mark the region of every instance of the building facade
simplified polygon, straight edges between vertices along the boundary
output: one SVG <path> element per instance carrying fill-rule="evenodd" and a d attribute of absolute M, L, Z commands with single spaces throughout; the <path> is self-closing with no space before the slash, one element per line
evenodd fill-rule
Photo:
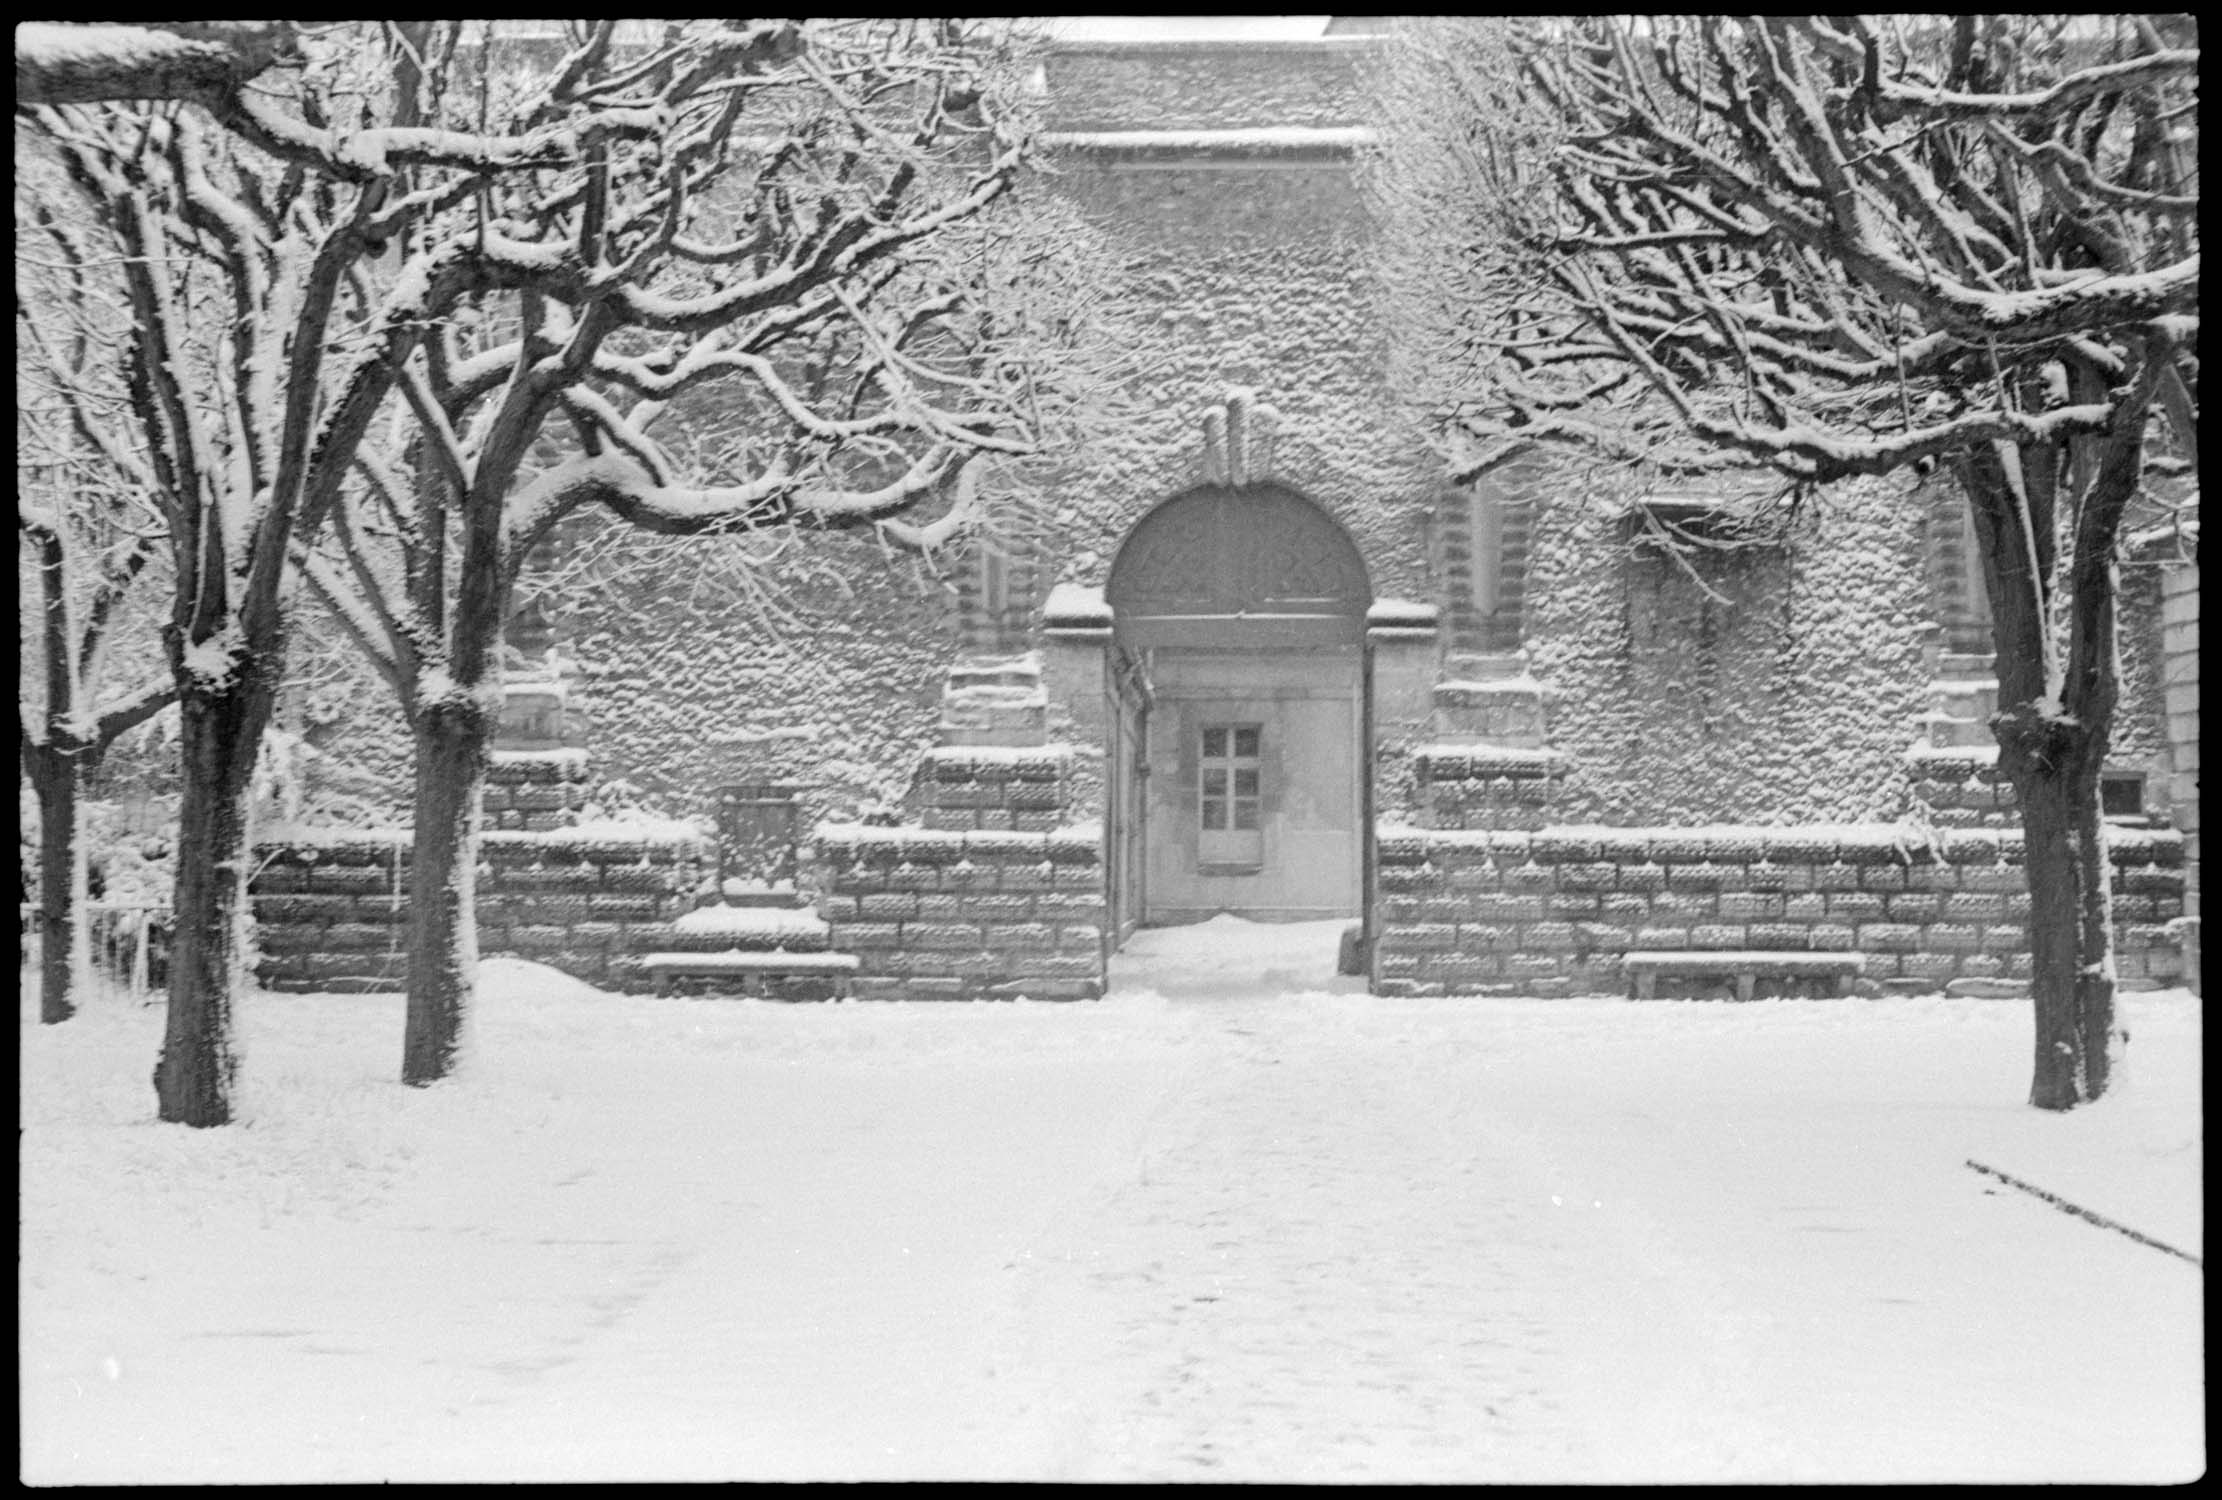
<path fill-rule="evenodd" d="M 862 541 L 827 539 L 784 636 L 694 596 L 573 601 L 552 627 L 565 670 L 519 686 L 491 816 L 518 835 L 566 822 L 587 797 L 580 755 L 680 812 L 711 816 L 718 796 L 798 808 L 799 871 L 754 871 L 815 919 L 697 919 L 684 938 L 664 930 L 684 899 L 595 934 L 594 978 L 644 984 L 674 952 L 827 953 L 858 997 L 1099 996 L 1109 957 L 1136 927 L 1209 918 L 1345 919 L 1344 959 L 1383 993 L 1622 991 L 1630 953 L 1803 953 L 1857 957 L 1830 973 L 1870 989 L 2010 989 L 2027 976 L 2018 832 L 1983 720 L 1996 704 L 1981 588 L 1958 498 L 1894 480 L 1844 488 L 1755 545 L 1687 551 L 1659 544 L 1663 530 L 1702 530 L 1721 496 L 1640 494 L 1519 469 L 1467 488 L 1450 485 L 1413 416 L 1394 400 L 1356 167 L 1372 38 L 1079 45 L 1053 52 L 1044 72 L 1058 172 L 1046 181 L 1111 238 L 1140 318 L 1152 420 L 1117 434 L 1037 498 L 1031 539 L 981 542 L 939 578 L 890 564 Z M 2196 889 L 2196 709 L 2183 700 L 2184 570 L 2154 565 L 2125 573 L 2125 689 L 2111 775 L 2124 983 L 2174 983 L 2184 975 L 2186 840 Z M 586 940 L 521 918 L 541 939 L 483 946 L 562 961 Z M 772 956 L 733 971 L 779 979 Z"/>

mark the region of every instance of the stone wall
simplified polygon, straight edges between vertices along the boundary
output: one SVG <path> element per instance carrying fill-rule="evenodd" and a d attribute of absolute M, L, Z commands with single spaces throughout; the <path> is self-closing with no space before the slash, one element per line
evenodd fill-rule
<path fill-rule="evenodd" d="M 486 830 L 545 832 L 576 824 L 590 799 L 591 757 L 582 749 L 523 752 L 494 751 L 481 799 Z"/>
<path fill-rule="evenodd" d="M 1074 756 L 1070 747 L 1062 744 L 1018 747 L 950 745 L 928 750 L 921 761 L 911 800 L 924 828 L 938 830 L 1047 833 L 1065 822 Z"/>
<path fill-rule="evenodd" d="M 2019 827 L 2018 792 L 1998 768 L 1995 743 L 1989 746 L 1917 746 L 1906 756 L 1910 793 L 1929 821 L 1938 827 Z"/>
<path fill-rule="evenodd" d="M 858 999 L 1003 999 L 1068 1000 L 1101 998 L 1105 976 L 1105 901 L 1100 828 L 1084 825 L 1043 833 L 937 830 L 829 824 L 820 828 L 808 876 L 819 893 L 818 912 L 830 927 L 830 947 L 860 960 L 849 994 Z"/>
<path fill-rule="evenodd" d="M 2185 848 L 2184 936 L 2189 984 L 2200 989 L 2201 864 L 2199 662 L 2200 591 L 2197 563 L 2163 569 L 2161 576 L 2161 676 L 2164 687 L 2168 750 L 2168 799 L 2174 826 L 2182 832 Z"/>
<path fill-rule="evenodd" d="M 668 945 L 668 924 L 692 908 L 711 856 L 707 842 L 686 825 L 633 825 L 610 823 L 539 832 L 495 831 L 483 834 L 477 905 L 481 957 L 513 956 L 543 963 L 608 990 L 639 991 L 650 987 L 639 968 L 639 955 Z M 261 847 L 249 890 L 256 925 L 257 977 L 265 988 L 283 991 L 384 991 L 398 988 L 406 974 L 405 926 L 410 839 L 407 829 L 300 838 Z"/>
<path fill-rule="evenodd" d="M 2020 834 L 1992 829 L 1948 830 L 1927 844 L 1916 830 L 1881 825 L 1623 829 L 1560 825 L 1529 832 L 1384 829 L 1379 837 L 1381 921 L 1374 951 L 1374 990 L 1388 995 L 1626 993 L 1618 960 L 1628 951 L 1761 949 L 1859 952 L 1865 956 L 1864 991 L 1933 992 L 1957 984 L 2027 981 L 2027 895 Z M 2167 925 L 2183 912 L 2183 840 L 2171 830 L 2116 830 L 2113 835 L 2119 974 L 2127 988 L 2178 982 L 2182 957 Z"/>

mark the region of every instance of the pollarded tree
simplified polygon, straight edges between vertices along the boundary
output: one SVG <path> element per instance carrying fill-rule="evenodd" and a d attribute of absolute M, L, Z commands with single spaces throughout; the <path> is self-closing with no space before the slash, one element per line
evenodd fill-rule
<path fill-rule="evenodd" d="M 416 756 L 403 1080 L 422 1085 L 448 1075 L 461 1048 L 475 976 L 478 807 L 501 703 L 502 631 L 520 568 L 567 513 L 599 505 L 630 525 L 663 534 L 870 527 L 906 547 L 957 537 L 979 514 L 976 457 L 1031 455 L 1088 392 L 1067 332 L 1044 327 L 1049 309 L 1072 315 L 1091 295 L 1071 285 L 1076 264 L 1001 206 L 1023 162 L 1028 129 L 1010 52 L 995 34 L 945 22 L 811 21 L 783 28 L 755 67 L 706 72 L 671 37 L 627 47 L 608 23 L 573 27 L 566 43 L 620 98 L 652 86 L 670 122 L 653 140 L 592 151 L 584 177 L 559 187 L 519 176 L 454 203 L 393 241 L 402 267 L 421 245 L 477 236 L 487 257 L 562 270 L 482 293 L 401 365 L 393 425 L 357 451 L 355 482 L 342 488 L 329 550 L 303 555 L 310 585 L 398 692 L 412 725 Z M 448 110 L 533 110 L 538 91 L 496 40 L 468 59 L 484 87 L 447 79 Z M 464 66 L 457 37 L 426 26 L 409 33 L 417 49 Z"/>
<path fill-rule="evenodd" d="M 428 332 L 475 294 L 538 282 L 576 284 L 577 270 L 548 246 L 517 246 L 490 223 L 443 236 L 410 233 L 508 177 L 536 174 L 550 194 L 578 191 L 614 142 L 657 139 L 672 124 L 652 80 L 607 87 L 585 57 L 560 60 L 517 134 L 423 128 L 427 89 L 439 86 L 431 62 L 393 30 L 353 28 L 320 32 L 299 69 L 204 93 L 189 103 L 70 105 L 18 113 L 30 149 L 66 171 L 76 196 L 56 217 L 87 226 L 89 255 L 62 270 L 57 296 L 127 309 L 125 344 L 118 354 L 126 409 L 154 485 L 171 586 L 163 649 L 178 694 L 183 785 L 166 1037 L 155 1077 L 160 1118 L 204 1127 L 228 1122 L 236 1061 L 231 1009 L 239 983 L 249 845 L 248 792 L 285 663 L 294 550 L 314 538 L 354 466 L 358 446 Z M 691 35 L 685 70 L 744 71 L 778 45 L 778 27 L 707 27 Z M 401 271 L 375 283 L 364 270 L 399 240 L 412 247 Z"/>
<path fill-rule="evenodd" d="M 1394 226 L 1387 276 L 1422 361 L 1415 371 L 1460 473 L 1468 479 L 1538 443 L 1564 442 L 1686 473 L 1734 465 L 1770 469 L 1800 487 L 1902 470 L 1950 474 L 1971 505 L 1997 632 L 2000 767 L 2018 790 L 2026 842 L 2036 1037 L 2033 1104 L 2063 1110 L 2103 1093 L 2116 1040 L 2108 863 L 2097 787 L 2117 702 L 2117 556 L 2124 515 L 2159 474 L 2196 474 L 2198 293 L 2197 39 L 2190 17 L 1582 18 L 1432 22 L 1405 33 L 1375 185 Z"/>

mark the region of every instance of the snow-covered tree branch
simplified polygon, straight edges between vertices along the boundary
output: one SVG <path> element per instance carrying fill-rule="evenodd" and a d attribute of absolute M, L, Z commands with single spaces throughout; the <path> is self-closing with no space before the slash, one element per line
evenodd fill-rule
<path fill-rule="evenodd" d="M 1393 228 L 1384 267 L 1409 352 L 1403 387 L 1434 418 L 1455 471 L 1468 479 L 1547 444 L 1570 443 L 1686 475 L 1736 466 L 1772 472 L 1796 488 L 1904 470 L 1954 478 L 1971 504 L 1986 560 L 1999 646 L 2001 764 L 2020 790 L 2030 848 L 2039 1023 L 2036 1102 L 2062 1108 L 2103 1091 L 2111 1029 L 2110 919 L 2097 785 L 2116 696 L 2113 571 L 2125 517 L 2196 493 L 2199 265 L 2196 22 L 2177 16 L 1901 16 L 1434 21 L 1406 30 L 1384 96 L 1393 101 L 1371 181 Z"/>
<path fill-rule="evenodd" d="M 292 22 L 148 21 L 134 24 L 27 22 L 16 25 L 17 108 L 110 101 L 188 99 L 211 102 L 234 95 L 246 82 L 274 66 L 301 60 Z"/>
<path fill-rule="evenodd" d="M 244 900 L 246 790 L 286 657 L 288 598 L 334 507 L 361 478 L 371 429 L 417 410 L 424 441 L 379 458 L 391 531 L 405 536 L 429 499 L 435 524 L 416 528 L 434 555 L 410 562 L 410 576 L 450 605 L 470 620 L 466 657 L 490 652 L 513 562 L 504 562 L 503 500 L 562 392 L 591 378 L 598 352 L 632 324 L 704 328 L 763 312 L 758 344 L 846 313 L 831 287 L 899 262 L 907 248 L 1007 187 L 1023 140 L 998 119 L 965 124 L 978 71 L 948 64 L 966 45 L 905 71 L 914 34 L 900 25 L 696 22 L 666 27 L 578 26 L 561 58 L 509 45 L 494 24 L 432 23 L 304 28 L 298 57 L 240 87 L 149 105 L 58 103 L 18 111 L 22 145 L 46 170 L 18 218 L 46 216 L 51 253 L 70 268 L 69 298 L 110 310 L 101 370 L 114 372 L 168 554 L 171 606 L 164 646 L 181 708 L 186 781 L 169 1029 L 158 1085 L 164 1117 L 208 1125 L 228 1119 L 229 1021 Z M 745 105 L 769 128 L 808 123 L 795 59 L 822 46 L 869 116 L 900 122 L 916 159 L 876 165 L 851 144 L 780 134 L 769 149 L 733 135 Z M 704 266 L 671 253 L 686 222 L 729 228 L 703 205 L 711 183 L 755 182 L 736 197 L 760 218 L 760 253 L 745 264 Z M 834 462 L 800 439 L 768 492 L 783 502 L 844 490 Z M 80 383 L 55 382 L 76 432 L 97 447 L 116 421 Z M 367 608 L 348 617 L 436 656 L 452 688 L 455 653 L 408 634 L 409 610 Z M 320 586 L 362 590 L 371 571 L 312 569 Z M 930 164 L 956 188 L 909 195 Z M 890 450 L 866 492 L 911 466 Z M 373 516 L 349 511 L 341 529 L 360 541 Z M 915 381 L 890 383 L 891 402 L 918 401 Z"/>
<path fill-rule="evenodd" d="M 169 672 L 145 670 L 163 568 L 164 520 L 153 500 L 151 474 L 131 442 L 126 402 L 114 369 L 102 367 L 119 326 L 117 310 L 73 297 L 85 271 L 83 239 L 22 198 L 19 179 L 17 336 L 18 346 L 17 463 L 20 613 L 19 755 L 39 808 L 38 916 L 41 939 L 41 1019 L 59 1023 L 74 1014 L 73 990 L 86 958 L 86 851 L 82 805 L 99 764 L 115 742 L 171 705 L 177 693 Z"/>
<path fill-rule="evenodd" d="M 449 1071 L 473 984 L 471 914 L 476 806 L 501 705 L 504 628 L 520 570 L 567 515 L 590 508 L 654 535 L 872 528 L 896 545 L 925 550 L 959 540 L 979 515 L 978 457 L 1023 459 L 1080 424 L 1107 371 L 1086 366 L 1084 316 L 1044 339 L 1036 321 L 1085 304 L 1046 275 L 1039 241 L 1003 207 L 1024 162 L 1031 130 L 1012 52 L 995 34 L 943 23 L 809 22 L 747 31 L 745 47 L 712 28 L 699 55 L 654 63 L 598 31 L 576 30 L 567 86 L 605 110 L 619 96 L 596 81 L 605 70 L 661 84 L 654 105 L 666 127 L 654 141 L 595 140 L 571 173 L 514 173 L 422 214 L 363 275 L 373 289 L 448 274 L 467 289 L 400 365 L 375 432 L 362 444 L 322 546 L 295 549 L 304 581 L 401 694 L 418 749 L 406 1080 L 424 1084 Z M 529 90 L 506 118 L 522 130 L 546 108 Z M 400 201 L 429 200 L 413 168 L 391 184 Z M 508 66 L 498 42 L 482 54 L 496 81 Z"/>

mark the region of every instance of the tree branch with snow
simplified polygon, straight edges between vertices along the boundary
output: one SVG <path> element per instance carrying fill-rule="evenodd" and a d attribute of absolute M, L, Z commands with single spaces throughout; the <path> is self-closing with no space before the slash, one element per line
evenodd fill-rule
<path fill-rule="evenodd" d="M 2033 1099 L 2062 1108 L 2104 1091 L 2111 1035 L 2110 923 L 2098 788 L 2117 691 L 2114 575 L 2124 527 L 2196 497 L 2199 273 L 2195 22 L 2179 16 L 1670 17 L 1426 20 L 1406 27 L 1384 74 L 1385 118 L 1368 183 L 1391 226 L 1382 267 L 1405 352 L 1398 379 L 1465 480 L 1555 444 L 1609 454 L 1683 479 L 1730 467 L 1771 471 L 1799 493 L 1840 480 L 1904 472 L 1956 481 L 1974 514 L 1998 631 L 2001 765 L 2019 789 L 2031 850 L 2040 1045 Z"/>

